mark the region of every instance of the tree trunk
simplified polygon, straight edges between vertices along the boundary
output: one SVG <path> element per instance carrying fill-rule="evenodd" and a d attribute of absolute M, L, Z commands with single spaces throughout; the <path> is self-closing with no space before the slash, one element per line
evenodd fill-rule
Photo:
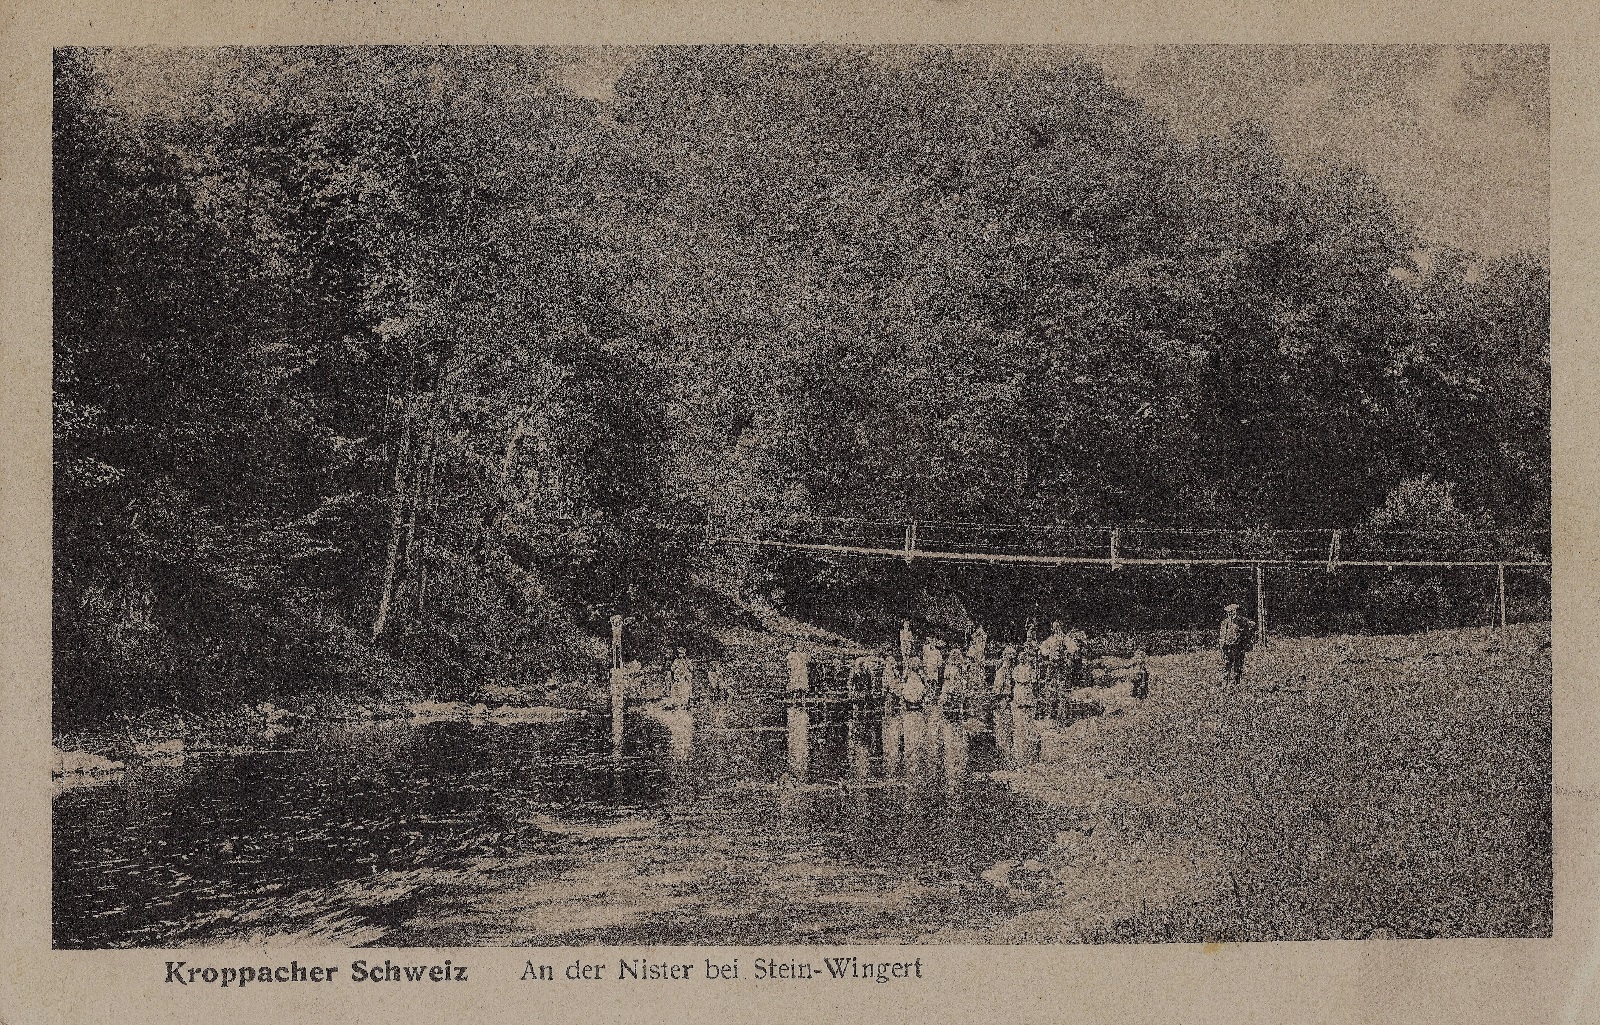
<path fill-rule="evenodd" d="M 395 459 L 390 538 L 387 550 L 386 563 L 377 610 L 372 627 L 372 638 L 376 642 L 384 633 L 395 591 L 395 585 L 405 521 L 405 474 L 411 439 L 411 417 L 408 403 L 403 403 L 401 437 Z"/>
<path fill-rule="evenodd" d="M 394 604 L 395 608 L 404 608 L 403 596 L 412 578 L 416 561 L 414 557 L 417 541 L 417 525 L 419 509 L 428 496 L 424 481 L 431 479 L 436 452 L 439 415 L 436 401 L 434 414 L 420 454 L 413 467 L 406 531 L 400 559 L 399 578 Z"/>
<path fill-rule="evenodd" d="M 526 406 L 518 411 L 516 420 L 506 446 L 499 477 L 500 482 L 503 486 L 507 481 L 515 459 L 520 440 L 527 430 L 528 422 L 532 412 L 531 406 Z"/>
<path fill-rule="evenodd" d="M 424 611 L 429 572 L 427 557 L 429 540 L 434 530 L 433 512 L 436 505 L 436 494 L 434 486 L 436 475 L 438 444 L 436 437 L 430 447 L 426 484 L 424 486 L 424 523 L 419 543 L 417 605 L 418 616 Z"/>

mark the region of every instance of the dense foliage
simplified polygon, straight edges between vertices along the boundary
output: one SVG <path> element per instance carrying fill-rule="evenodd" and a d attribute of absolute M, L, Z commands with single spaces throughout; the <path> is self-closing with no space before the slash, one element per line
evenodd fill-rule
<path fill-rule="evenodd" d="M 289 49 L 128 54 L 65 50 L 57 57 L 55 123 L 55 636 L 58 722 L 154 702 L 246 698 L 396 674 L 445 688 L 467 679 L 515 682 L 585 665 L 611 611 L 633 614 L 647 635 L 687 637 L 716 598 L 704 589 L 729 559 L 690 527 L 710 514 L 753 522 L 799 514 L 1038 522 L 1297 527 L 1397 521 L 1444 503 L 1457 525 L 1545 528 L 1549 520 L 1548 271 L 1541 255 L 1484 260 L 1421 240 L 1359 169 L 1290 166 L 1256 127 L 1187 143 L 1086 63 L 1024 61 L 1000 49 L 661 48 L 638 55 L 603 101 L 561 88 L 569 53 L 531 50 Z M 739 563 L 740 582 L 817 595 L 874 586 L 865 570 L 804 561 Z M 967 577 L 994 604 L 1014 600 L 1017 578 Z M 951 586 L 948 572 L 898 580 L 916 594 Z"/>

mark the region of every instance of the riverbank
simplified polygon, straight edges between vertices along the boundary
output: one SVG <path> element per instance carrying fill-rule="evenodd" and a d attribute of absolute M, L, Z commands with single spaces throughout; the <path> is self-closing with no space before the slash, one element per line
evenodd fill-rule
<path fill-rule="evenodd" d="M 997 871 L 990 880 L 1015 907 L 1006 923 L 983 930 L 938 932 L 925 938 L 941 942 L 1237 941 L 1275 939 L 1550 936 L 1552 922 L 1550 774 L 1551 660 L 1548 623 L 1513 626 L 1507 641 L 1487 628 L 1392 636 L 1283 639 L 1249 656 L 1245 681 L 1237 690 L 1219 684 L 1215 653 L 1195 652 L 1152 659 L 1152 698 L 1119 714 L 1089 718 L 1047 737 L 1044 762 L 1001 775 L 1018 794 L 1067 813 L 1075 826 L 1060 833 L 1035 873 Z"/>
<path fill-rule="evenodd" d="M 812 715 L 777 704 L 786 634 L 765 625 L 722 641 L 735 697 L 675 713 L 626 715 L 620 734 L 589 711 L 546 704 L 561 688 L 466 691 L 470 700 L 441 702 L 396 694 L 254 706 L 217 719 L 153 713 L 61 753 L 57 827 L 67 914 L 59 934 L 69 944 L 207 943 L 226 938 L 302 935 L 362 943 L 1073 942 L 1548 935 L 1550 929 L 1549 628 L 1518 626 L 1506 644 L 1492 631 L 1278 641 L 1251 656 L 1243 688 L 1221 687 L 1212 651 L 1153 657 L 1150 698 L 1131 699 L 1125 681 L 1090 693 L 1105 711 L 1062 728 L 1031 721 L 987 739 L 983 723 L 953 724 L 936 711 L 892 716 Z M 184 815 L 182 827 L 151 831 L 151 807 Z M 846 638 L 806 634 L 808 646 L 850 654 Z M 171 885 L 176 863 L 202 890 Z"/>
<path fill-rule="evenodd" d="M 481 685 L 458 688 L 462 700 L 442 701 L 419 687 L 392 683 L 353 691 L 308 691 L 274 702 L 199 709 L 158 707 L 116 716 L 93 727 L 59 733 L 54 736 L 53 776 L 57 791 L 112 782 L 127 768 L 172 763 L 199 753 L 238 753 L 273 745 L 287 735 L 308 727 L 407 719 L 426 721 L 452 720 L 495 723 L 547 721 L 580 712 L 609 711 L 610 697 L 603 663 L 596 663 L 590 676 L 581 680 L 562 673 L 524 687 Z M 738 669 L 745 677 L 781 690 L 782 657 L 788 646 L 799 642 L 825 653 L 854 656 L 867 650 L 850 640 L 766 608 L 743 610 L 745 614 L 711 631 L 712 642 L 723 651 L 720 660 L 700 660 L 700 670 L 724 666 Z M 646 676 L 656 680 L 666 673 L 666 656 L 658 654 L 647 668 Z"/>
<path fill-rule="evenodd" d="M 236 755 L 282 747 L 304 731 L 354 724 L 406 721 L 418 724 L 449 721 L 494 725 L 549 723 L 598 710 L 603 696 L 596 687 L 559 695 L 570 702 L 559 706 L 545 702 L 546 693 L 500 690 L 474 695 L 474 701 L 435 701 L 406 694 L 350 696 L 340 695 L 301 696 L 284 704 L 262 703 L 221 711 L 200 712 L 162 707 L 123 717 L 94 729 L 59 735 L 53 739 L 52 780 L 55 793 L 116 782 L 129 769 L 178 765 L 190 757 L 221 754 Z"/>

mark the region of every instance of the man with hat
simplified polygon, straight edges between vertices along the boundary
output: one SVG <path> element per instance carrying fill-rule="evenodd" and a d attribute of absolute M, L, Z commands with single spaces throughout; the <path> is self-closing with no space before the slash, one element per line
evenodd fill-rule
<path fill-rule="evenodd" d="M 1231 603 L 1224 606 L 1225 615 L 1219 628 L 1219 645 L 1224 661 L 1223 681 L 1236 686 L 1241 682 L 1245 653 L 1252 647 L 1254 622 L 1241 615 L 1239 603 Z"/>

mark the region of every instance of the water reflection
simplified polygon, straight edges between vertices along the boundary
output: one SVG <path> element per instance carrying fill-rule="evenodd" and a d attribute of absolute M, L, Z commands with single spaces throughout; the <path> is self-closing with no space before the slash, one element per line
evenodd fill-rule
<path fill-rule="evenodd" d="M 673 760 L 680 762 L 688 761 L 694 752 L 695 732 L 695 715 L 692 710 L 684 708 L 669 708 L 658 705 L 648 705 L 644 713 L 665 728 L 669 741 L 669 752 Z"/>
<path fill-rule="evenodd" d="M 871 778 L 874 760 L 882 750 L 875 752 L 874 747 L 881 743 L 881 732 L 871 720 L 871 716 L 865 710 L 859 709 L 852 713 L 847 728 L 850 776 L 857 781 Z"/>
<path fill-rule="evenodd" d="M 792 706 L 787 709 L 787 723 L 786 736 L 789 774 L 796 780 L 804 780 L 808 772 L 810 761 L 810 714 L 804 707 Z"/>
<path fill-rule="evenodd" d="M 675 709 L 629 707 L 620 697 L 600 714 L 547 724 L 395 723 L 334 728 L 293 738 L 296 748 L 190 760 L 180 767 L 130 772 L 123 783 L 62 794 L 55 803 L 55 942 L 66 947 L 238 942 L 265 936 L 305 935 L 345 943 L 405 944 L 863 941 L 915 935 L 992 913 L 988 887 L 977 878 L 998 860 L 1034 856 L 1055 836 L 1048 814 L 1020 804 L 985 773 L 1038 758 L 1033 720 L 999 712 L 992 730 L 930 710 L 789 706 L 776 699 L 738 698 Z"/>
<path fill-rule="evenodd" d="M 614 760 L 620 760 L 623 753 L 624 734 L 626 714 L 625 694 L 622 687 L 614 681 L 611 688 L 611 709 L 610 713 L 611 729 L 611 752 Z"/>
<path fill-rule="evenodd" d="M 996 709 L 993 733 L 994 741 L 1001 757 L 1008 766 L 1020 766 L 1037 762 L 1040 757 L 1040 737 L 1037 720 L 1032 716 L 1030 708 L 1014 711 L 1009 705 Z"/>
<path fill-rule="evenodd" d="M 940 741 L 943 757 L 944 780 L 948 792 L 955 793 L 962 785 L 968 776 L 970 748 L 968 732 L 964 724 L 951 722 L 941 716 L 939 722 Z"/>

